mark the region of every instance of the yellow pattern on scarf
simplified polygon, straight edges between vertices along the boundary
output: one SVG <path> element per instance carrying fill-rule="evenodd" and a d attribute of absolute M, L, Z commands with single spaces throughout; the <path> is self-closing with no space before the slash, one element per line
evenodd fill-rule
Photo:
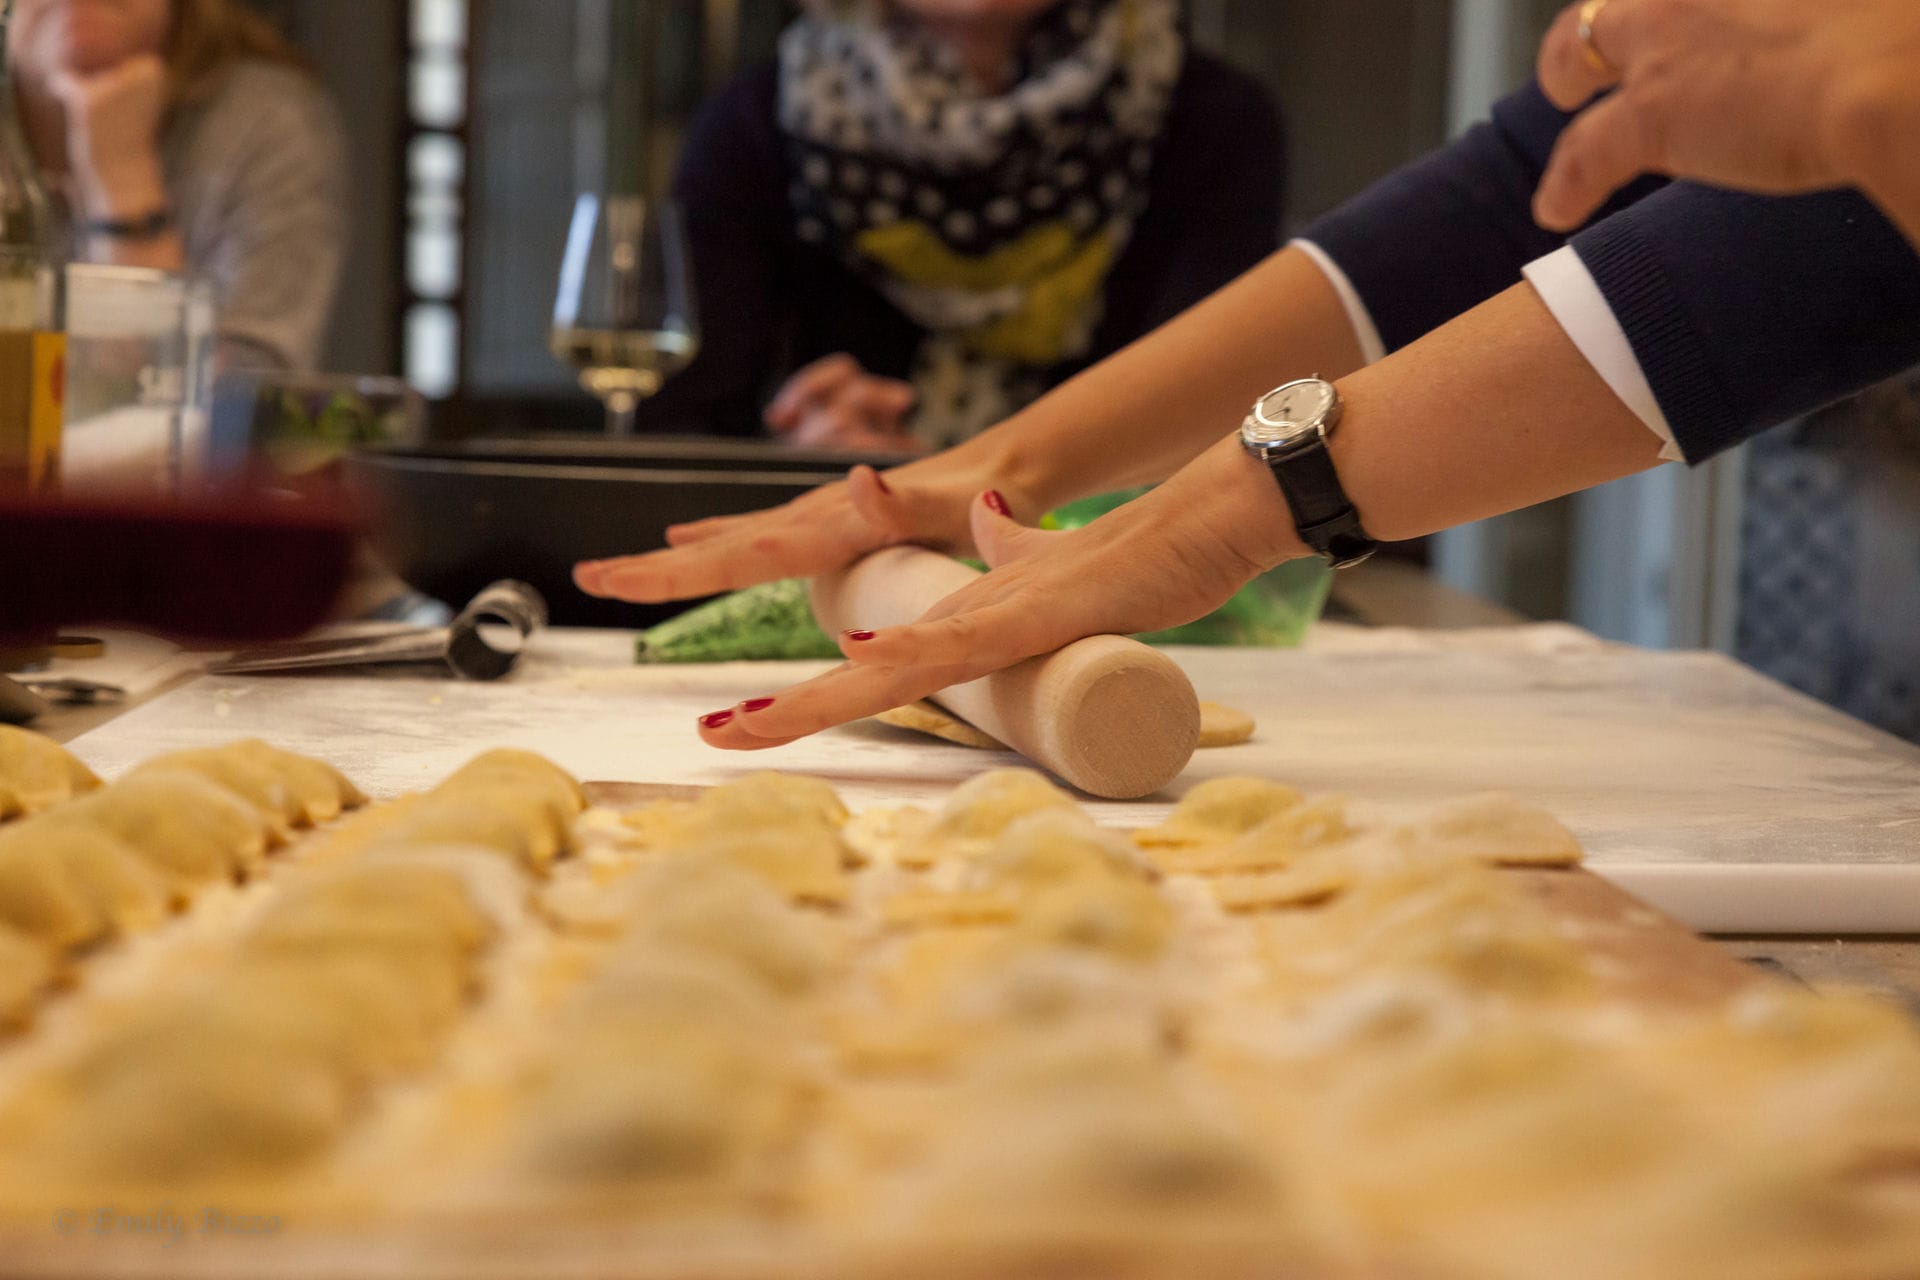
<path fill-rule="evenodd" d="M 908 286 L 981 292 L 1016 288 L 1026 295 L 1020 309 L 962 336 L 967 346 L 980 354 L 1043 369 L 1062 360 L 1114 263 L 1117 238 L 1109 228 L 1082 240 L 1063 222 L 1037 225 L 1017 241 L 977 258 L 954 253 L 930 227 L 915 221 L 902 221 L 867 230 L 855 240 L 860 251 Z"/>

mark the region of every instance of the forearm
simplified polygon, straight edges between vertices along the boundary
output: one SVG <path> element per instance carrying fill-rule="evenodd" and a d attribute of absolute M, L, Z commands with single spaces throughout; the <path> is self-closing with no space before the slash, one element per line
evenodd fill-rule
<path fill-rule="evenodd" d="M 1338 295 L 1319 268 L 1298 249 L 1288 247 L 1181 316 L 1078 377 L 963 448 L 979 451 L 1027 504 L 1040 511 L 1088 495 L 1165 479 L 1237 426 L 1257 397 L 1284 381 L 1315 375 L 1337 379 L 1362 364 L 1360 347 Z"/>
<path fill-rule="evenodd" d="M 1330 446 L 1343 483 L 1370 534 L 1388 542 L 1415 538 L 1567 494 L 1656 466 L 1661 442 L 1612 392 L 1569 340 L 1530 287 L 1523 284 L 1507 291 L 1394 355 L 1340 382 L 1345 414 Z M 1196 468 L 1193 498 L 1234 513 L 1229 537 L 1250 568 L 1264 568 L 1305 554 L 1272 478 L 1241 451 L 1237 439 L 1222 440 Z"/>

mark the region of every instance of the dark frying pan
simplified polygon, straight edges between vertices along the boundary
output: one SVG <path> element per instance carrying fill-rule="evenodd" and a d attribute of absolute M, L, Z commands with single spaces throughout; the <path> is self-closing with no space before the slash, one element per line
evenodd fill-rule
<path fill-rule="evenodd" d="M 458 605 L 495 580 L 510 578 L 529 583 L 546 598 L 554 625 L 644 627 L 682 611 L 688 604 L 637 606 L 591 599 L 572 585 L 571 568 L 576 562 L 661 548 L 668 525 L 773 507 L 843 475 L 853 465 L 897 466 L 901 456 L 793 449 L 766 442 L 679 438 L 631 440 L 543 438 L 373 449 L 346 458 L 346 482 L 374 513 L 376 546 L 395 573 L 422 593 Z"/>

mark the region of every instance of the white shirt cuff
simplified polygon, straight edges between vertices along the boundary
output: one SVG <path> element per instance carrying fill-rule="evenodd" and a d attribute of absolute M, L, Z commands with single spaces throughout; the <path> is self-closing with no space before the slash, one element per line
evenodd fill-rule
<path fill-rule="evenodd" d="M 1666 461 L 1684 461 L 1684 455 L 1624 331 L 1586 265 L 1570 245 L 1528 265 L 1523 272 L 1548 309 L 1583 356 L 1619 398 L 1664 443 L 1659 456 Z"/>
<path fill-rule="evenodd" d="M 1304 239 L 1294 239 L 1290 247 L 1297 247 L 1319 267 L 1339 296 L 1363 355 L 1363 364 L 1370 365 L 1384 359 L 1386 351 L 1374 321 L 1348 276 L 1319 245 Z"/>

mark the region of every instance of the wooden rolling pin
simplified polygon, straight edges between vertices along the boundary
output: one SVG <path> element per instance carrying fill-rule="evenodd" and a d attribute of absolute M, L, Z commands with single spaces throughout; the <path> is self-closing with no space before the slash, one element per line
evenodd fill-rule
<path fill-rule="evenodd" d="M 1081 790 L 1106 799 L 1136 799 L 1158 791 L 1183 771 L 1198 745 L 1200 718 L 1197 696 L 1184 671 L 1168 657 L 1131 639 L 1109 635 L 1089 638 L 973 682 L 943 690 L 933 700 Z M 814 615 L 829 634 L 856 627 L 873 629 L 910 624 L 941 599 L 979 577 L 976 571 L 943 555 L 910 546 L 880 551 L 839 573 L 815 580 L 812 592 Z"/>

